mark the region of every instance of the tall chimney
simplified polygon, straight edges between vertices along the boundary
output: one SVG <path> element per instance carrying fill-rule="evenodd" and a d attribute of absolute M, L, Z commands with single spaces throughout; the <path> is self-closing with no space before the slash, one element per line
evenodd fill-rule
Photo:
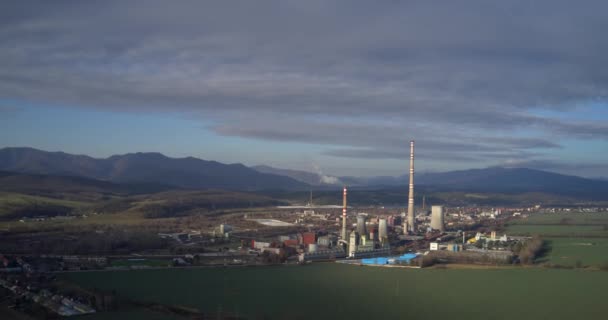
<path fill-rule="evenodd" d="M 416 229 L 415 225 L 414 206 L 414 142 L 413 139 L 410 143 L 410 159 L 409 182 L 409 190 L 408 207 L 408 211 L 407 218 L 408 228 L 411 233 L 415 233 Z"/>
<path fill-rule="evenodd" d="M 342 223 L 342 227 L 341 238 L 346 241 L 347 237 L 346 225 L 347 211 L 347 190 L 346 185 L 343 190 L 343 204 Z"/>

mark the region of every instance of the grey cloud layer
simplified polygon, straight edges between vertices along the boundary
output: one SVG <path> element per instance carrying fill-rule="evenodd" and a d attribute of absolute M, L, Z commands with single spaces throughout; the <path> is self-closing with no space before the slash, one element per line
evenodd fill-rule
<path fill-rule="evenodd" d="M 165 1 L 106 1 L 95 3 L 54 1 L 3 3 L 0 7 L 0 97 L 49 103 L 119 110 L 187 113 L 215 121 L 211 129 L 219 134 L 277 141 L 292 141 L 327 145 L 326 155 L 361 158 L 398 158 L 404 156 L 403 146 L 411 137 L 421 141 L 421 153 L 455 161 L 510 158 L 532 159 L 551 149 L 560 148 L 560 138 L 607 139 L 608 125 L 598 121 L 568 120 L 538 116 L 537 110 L 576 113 L 585 102 L 604 101 L 608 96 L 608 44 L 603 33 L 608 27 L 605 1 L 509 1 L 504 3 L 480 1 L 334 1 L 186 1 L 172 4 Z"/>

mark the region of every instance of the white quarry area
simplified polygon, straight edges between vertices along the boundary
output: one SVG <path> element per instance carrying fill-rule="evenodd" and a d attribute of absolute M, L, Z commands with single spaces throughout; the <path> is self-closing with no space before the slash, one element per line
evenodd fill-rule
<path fill-rule="evenodd" d="M 278 220 L 272 219 L 251 219 L 249 220 L 254 221 L 263 225 L 275 227 L 282 227 L 293 226 L 294 224 Z"/>

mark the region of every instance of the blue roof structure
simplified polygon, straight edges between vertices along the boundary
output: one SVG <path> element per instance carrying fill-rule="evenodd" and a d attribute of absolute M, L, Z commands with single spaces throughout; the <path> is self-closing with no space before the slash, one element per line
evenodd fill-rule
<path fill-rule="evenodd" d="M 373 258 L 361 259 L 361 263 L 367 265 L 384 265 L 395 264 L 396 262 L 401 263 L 409 263 L 409 261 L 416 257 L 417 257 L 417 255 L 412 253 L 408 253 L 401 256 L 385 257 L 379 257 Z"/>

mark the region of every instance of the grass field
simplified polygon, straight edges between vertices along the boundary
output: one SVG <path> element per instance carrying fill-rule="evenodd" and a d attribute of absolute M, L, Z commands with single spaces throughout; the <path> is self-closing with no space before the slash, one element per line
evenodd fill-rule
<path fill-rule="evenodd" d="M 89 215 L 87 218 L 79 217 L 69 220 L 59 220 L 48 219 L 44 221 L 29 221 L 25 223 L 21 223 L 17 221 L 0 221 L 0 229 L 7 229 L 22 232 L 30 231 L 32 232 L 66 226 L 67 227 L 92 226 L 108 225 L 111 226 L 142 226 L 148 223 L 155 223 L 157 220 L 145 219 L 142 213 L 134 212 L 126 212 L 128 213 Z M 165 223 L 169 223 L 175 220 L 174 218 L 167 218 L 162 221 Z"/>
<path fill-rule="evenodd" d="M 608 239 L 604 238 L 549 238 L 548 241 L 551 247 L 552 248 L 547 257 L 550 263 L 568 266 L 575 266 L 579 260 L 583 266 L 596 266 L 604 264 L 608 264 Z"/>
<path fill-rule="evenodd" d="M 535 214 L 526 219 L 515 220 L 508 225 L 506 231 L 510 235 L 539 235 L 549 242 L 551 250 L 544 260 L 549 263 L 567 266 L 574 266 L 578 264 L 596 267 L 608 263 L 608 212 L 594 213 L 577 213 L 541 214 Z"/>
<path fill-rule="evenodd" d="M 87 204 L 83 202 L 71 201 L 44 197 L 13 193 L 0 192 L 0 216 L 13 211 L 17 209 L 30 207 L 33 206 L 63 206 L 73 208 L 78 208 Z"/>
<path fill-rule="evenodd" d="M 608 237 L 608 230 L 602 225 L 544 225 L 538 224 L 524 225 L 518 224 L 520 225 L 510 225 L 505 232 L 510 235 L 540 235 L 546 237 L 602 237 Z"/>
<path fill-rule="evenodd" d="M 526 225 L 539 224 L 558 224 L 566 222 L 573 224 L 592 224 L 599 225 L 608 224 L 608 212 L 590 213 L 570 212 L 572 213 L 541 214 L 534 214 L 525 219 L 514 220 L 511 224 L 522 224 Z"/>
<path fill-rule="evenodd" d="M 534 268 L 490 270 L 446 270 L 361 267 L 335 264 L 316 264 L 303 267 L 171 269 L 109 272 L 72 273 L 60 275 L 64 279 L 75 282 L 85 287 L 117 291 L 120 296 L 167 304 L 193 307 L 209 314 L 220 312 L 256 319 L 469 319 L 606 319 L 605 290 L 608 286 L 608 272 L 540 269 Z M 112 319 L 121 319 L 117 313 Z"/>

